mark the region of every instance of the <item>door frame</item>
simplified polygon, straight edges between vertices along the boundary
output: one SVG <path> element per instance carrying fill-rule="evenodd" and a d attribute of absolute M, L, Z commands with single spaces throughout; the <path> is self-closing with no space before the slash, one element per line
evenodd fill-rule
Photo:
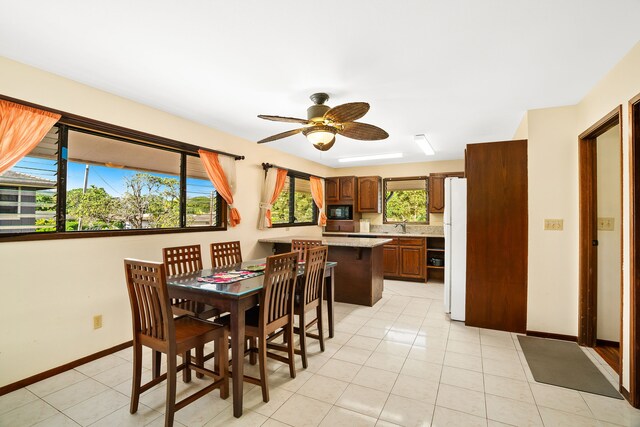
<path fill-rule="evenodd" d="M 597 147 L 596 143 L 597 137 L 617 125 L 619 126 L 620 165 L 621 175 L 619 191 L 622 198 L 622 105 L 621 104 L 578 136 L 579 148 L 579 293 L 578 344 L 583 346 L 594 347 L 596 343 L 597 313 L 597 251 L 592 242 L 597 240 Z M 623 273 L 621 262 L 620 269 L 620 283 L 621 289 L 620 312 L 620 327 L 622 332 L 622 313 Z M 622 372 L 622 356 L 623 337 L 621 333 L 620 338 L 620 372 Z M 622 257 L 623 241 L 623 233 L 620 226 L 620 234 L 621 240 L 620 251 Z M 622 201 L 620 207 L 621 218 L 620 225 L 623 224 L 623 216 Z"/>
<path fill-rule="evenodd" d="M 635 242 L 640 238 L 640 130 L 640 93 L 629 101 L 629 162 L 630 209 L 630 228 L 629 232 L 630 244 L 630 321 L 629 364 L 630 380 L 629 401 L 636 408 L 640 408 L 640 370 L 637 365 L 636 357 L 640 356 L 640 320 L 638 316 L 640 309 L 640 249 L 636 248 Z"/>

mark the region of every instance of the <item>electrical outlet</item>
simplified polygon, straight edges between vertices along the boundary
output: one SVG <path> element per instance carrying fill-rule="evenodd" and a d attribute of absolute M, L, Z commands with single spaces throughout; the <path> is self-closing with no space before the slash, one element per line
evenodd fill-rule
<path fill-rule="evenodd" d="M 563 219 L 545 219 L 544 222 L 544 230 L 558 231 L 562 231 L 563 229 Z"/>
<path fill-rule="evenodd" d="M 597 229 L 601 231 L 613 231 L 614 229 L 614 218 L 606 217 L 601 217 L 603 218 L 598 218 L 597 223 Z"/>
<path fill-rule="evenodd" d="M 93 318 L 93 328 L 96 329 L 100 329 L 102 326 L 102 315 L 95 315 Z"/>

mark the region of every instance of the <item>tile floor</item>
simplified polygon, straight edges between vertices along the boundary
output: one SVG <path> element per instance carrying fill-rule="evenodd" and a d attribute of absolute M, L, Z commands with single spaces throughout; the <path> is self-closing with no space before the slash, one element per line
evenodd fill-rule
<path fill-rule="evenodd" d="M 383 299 L 372 308 L 340 304 L 336 308 L 336 337 L 327 341 L 325 353 L 311 339 L 309 368 L 302 370 L 300 363 L 295 380 L 289 377 L 287 367 L 279 362 L 269 361 L 271 402 L 262 403 L 260 388 L 245 383 L 244 414 L 239 420 L 232 417 L 231 399 L 223 400 L 214 392 L 176 413 L 176 426 L 415 426 L 593 426 L 640 426 L 640 413 L 623 401 L 537 383 L 533 380 L 515 334 L 467 327 L 458 322 L 451 322 L 442 311 L 442 285 L 386 281 Z M 127 349 L 0 397 L 0 426 L 122 426 L 163 425 L 165 388 L 160 385 L 144 394 L 137 414 L 131 415 L 128 410 L 131 378 L 131 349 Z M 616 375 L 592 350 L 588 355 L 612 382 L 616 382 Z M 178 383 L 179 397 L 207 383 L 195 378 L 191 384 Z M 149 378 L 150 357 L 147 353 L 144 377 Z M 257 374 L 256 368 L 246 365 L 253 374 Z"/>

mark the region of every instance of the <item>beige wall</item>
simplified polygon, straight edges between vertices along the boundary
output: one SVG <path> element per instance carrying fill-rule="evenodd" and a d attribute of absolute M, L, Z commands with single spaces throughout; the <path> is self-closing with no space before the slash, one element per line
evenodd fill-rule
<path fill-rule="evenodd" d="M 0 352 L 0 387 L 124 342 L 131 339 L 129 303 L 123 280 L 123 258 L 128 257 L 161 261 L 160 247 L 199 243 L 205 248 L 212 241 L 240 240 L 245 259 L 270 255 L 270 247 L 256 242 L 258 238 L 279 235 L 304 234 L 317 237 L 322 230 L 317 226 L 293 227 L 289 229 L 257 230 L 258 206 L 264 174 L 260 163 L 267 162 L 323 176 L 333 176 L 358 173 L 359 168 L 334 169 L 271 149 L 266 145 L 260 145 L 181 118 L 0 57 L 0 94 L 118 125 L 202 146 L 247 156 L 237 164 L 238 186 L 235 203 L 242 216 L 242 224 L 225 232 L 179 233 L 163 235 L 0 243 L 0 283 L 3 289 L 0 304 L 0 335 L 3 340 Z M 405 176 L 460 169 L 454 161 L 450 166 L 446 163 L 426 163 L 377 169 L 365 173 L 386 176 Z M 103 314 L 103 327 L 95 332 L 92 328 L 92 317 L 96 314 Z"/>
<path fill-rule="evenodd" d="M 517 137 L 528 134 L 529 202 L 529 257 L 528 308 L 527 329 L 562 334 L 577 335 L 578 254 L 578 161 L 577 136 L 614 109 L 622 104 L 623 164 L 623 264 L 629 265 L 629 202 L 628 101 L 640 92 L 640 42 L 627 54 L 576 106 L 529 111 L 527 115 L 527 131 L 519 130 Z M 629 271 L 625 270 L 623 276 L 623 365 L 622 384 L 629 391 L 629 352 L 628 348 L 629 328 Z M 560 232 L 543 230 L 543 218 L 564 218 L 564 230 Z"/>
<path fill-rule="evenodd" d="M 530 110 L 528 114 L 528 162 L 529 226 L 528 305 L 527 330 L 570 335 L 577 335 L 577 323 L 578 289 L 577 285 L 578 263 L 578 238 L 577 141 L 576 113 L 574 106 L 540 110 Z M 543 231 L 544 218 L 564 219 L 563 231 Z"/>

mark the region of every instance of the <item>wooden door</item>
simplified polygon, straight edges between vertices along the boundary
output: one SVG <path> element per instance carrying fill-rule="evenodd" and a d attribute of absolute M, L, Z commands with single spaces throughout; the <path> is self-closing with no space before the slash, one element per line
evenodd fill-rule
<path fill-rule="evenodd" d="M 445 200 L 444 193 L 444 183 L 445 175 L 439 175 L 431 174 L 429 177 L 429 213 L 443 213 L 444 211 Z"/>
<path fill-rule="evenodd" d="M 327 204 L 340 202 L 339 201 L 340 196 L 339 191 L 339 178 L 325 178 L 325 198 Z"/>
<path fill-rule="evenodd" d="M 424 278 L 422 271 L 423 271 L 423 265 L 425 262 L 424 249 L 419 246 L 399 246 L 400 276 L 410 278 L 420 279 Z"/>
<path fill-rule="evenodd" d="M 357 212 L 380 213 L 380 199 L 379 195 L 380 189 L 380 182 L 381 178 L 376 176 L 370 177 L 358 177 L 358 195 Z"/>
<path fill-rule="evenodd" d="M 340 227 L 338 222 L 329 220 L 327 220 L 325 227 L 325 231 L 328 232 L 336 232 L 340 231 Z"/>
<path fill-rule="evenodd" d="M 385 244 L 383 247 L 383 275 L 397 277 L 399 274 L 398 250 L 398 246 L 394 244 Z"/>
<path fill-rule="evenodd" d="M 340 177 L 340 203 L 349 202 L 353 203 L 355 198 L 355 177 Z"/>
<path fill-rule="evenodd" d="M 466 325 L 522 333 L 526 332 L 527 299 L 528 203 L 527 165 L 527 140 L 521 140 L 467 145 L 466 155 L 467 197 L 467 246 Z"/>

